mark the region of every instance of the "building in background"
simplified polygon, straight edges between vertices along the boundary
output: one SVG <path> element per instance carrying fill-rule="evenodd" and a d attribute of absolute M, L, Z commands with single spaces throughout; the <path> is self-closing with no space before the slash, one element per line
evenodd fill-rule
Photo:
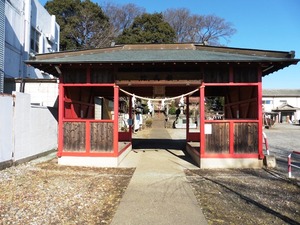
<path fill-rule="evenodd" d="M 266 89 L 264 90 L 263 91 L 263 96 L 262 101 L 263 103 L 263 107 L 265 114 L 272 118 L 275 122 L 284 123 L 299 123 L 300 117 L 300 89 Z"/>
<path fill-rule="evenodd" d="M 0 169 L 21 163 L 56 150 L 57 148 L 57 114 L 56 101 L 58 93 L 58 79 L 45 72 L 26 65 L 24 61 L 35 58 L 35 55 L 39 53 L 49 53 L 59 51 L 59 36 L 60 28 L 56 21 L 55 16 L 50 15 L 40 3 L 36 0 L 0 0 L 0 90 Z"/>
<path fill-rule="evenodd" d="M 5 34 L 4 41 L 3 58 L 2 60 L 0 51 L 0 60 L 3 64 L 4 78 L 3 92 L 10 94 L 14 91 L 18 91 L 28 93 L 29 90 L 35 92 L 36 92 L 35 87 L 39 88 L 46 85 L 47 92 L 52 87 L 51 92 L 55 92 L 57 97 L 57 86 L 56 79 L 51 75 L 43 71 L 26 66 L 23 61 L 34 58 L 36 54 L 56 52 L 59 51 L 59 38 L 60 28 L 56 21 L 56 17 L 48 13 L 44 7 L 40 4 L 38 0 L 15 0 L 5 1 L 1 0 L 1 4 L 5 6 L 4 16 L 5 16 L 4 32 L 2 32 L 3 28 L 2 23 L 3 15 L 0 20 L 1 26 L 0 43 L 1 45 L 1 34 Z M 36 95 L 33 103 L 43 105 L 45 100 Z M 49 84 L 44 81 L 49 80 Z M 55 99 L 50 101 L 55 102 Z M 0 14 L 3 14 L 1 10 Z"/>

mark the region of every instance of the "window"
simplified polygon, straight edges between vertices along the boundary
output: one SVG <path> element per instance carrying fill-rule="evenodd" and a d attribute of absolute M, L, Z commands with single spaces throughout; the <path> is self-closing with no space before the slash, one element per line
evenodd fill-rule
<path fill-rule="evenodd" d="M 286 104 L 287 102 L 287 100 L 280 100 L 280 103 Z"/>
<path fill-rule="evenodd" d="M 273 100 L 263 100 L 263 104 L 273 104 Z"/>
<path fill-rule="evenodd" d="M 35 53 L 39 53 L 39 40 L 41 35 L 40 34 L 33 26 L 31 29 L 31 35 L 30 46 L 31 52 Z"/>

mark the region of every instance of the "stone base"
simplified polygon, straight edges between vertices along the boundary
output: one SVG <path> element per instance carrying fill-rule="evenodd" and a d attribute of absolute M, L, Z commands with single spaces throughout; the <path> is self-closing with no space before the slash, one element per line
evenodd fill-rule
<path fill-rule="evenodd" d="M 263 161 L 265 166 L 268 168 L 275 168 L 276 166 L 276 159 L 274 155 L 267 155 L 265 156 Z"/>
<path fill-rule="evenodd" d="M 130 145 L 120 156 L 116 157 L 92 157 L 64 156 L 58 158 L 58 164 L 62 165 L 73 166 L 95 167 L 117 167 L 120 163 L 132 149 L 132 145 Z"/>
<path fill-rule="evenodd" d="M 203 158 L 201 159 L 200 160 L 200 168 L 207 168 L 211 169 L 216 168 L 262 168 L 263 166 L 263 160 L 261 160 L 254 158 Z"/>
<path fill-rule="evenodd" d="M 262 168 L 263 166 L 263 160 L 261 160 L 257 158 L 201 158 L 199 154 L 200 150 L 200 143 L 198 142 L 188 142 L 186 146 L 186 150 L 188 153 L 197 164 L 200 168 L 207 168 L 211 169 L 218 168 Z"/>

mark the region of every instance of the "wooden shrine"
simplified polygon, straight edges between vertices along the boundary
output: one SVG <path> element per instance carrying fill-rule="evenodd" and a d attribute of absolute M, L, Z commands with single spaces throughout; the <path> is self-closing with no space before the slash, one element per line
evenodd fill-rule
<path fill-rule="evenodd" d="M 138 44 L 109 47 L 111 48 L 71 51 L 37 55 L 25 63 L 55 76 L 59 77 L 59 120 L 58 151 L 59 163 L 69 165 L 94 166 L 117 166 L 131 149 L 132 133 L 131 126 L 126 129 L 120 127 L 123 119 L 122 113 L 126 112 L 131 115 L 131 104 L 125 104 L 123 100 L 127 98 L 130 102 L 131 97 L 120 91 L 120 88 L 130 93 L 149 97 L 178 96 L 197 89 L 193 94 L 185 97 L 187 105 L 191 97 L 199 97 L 200 127 L 199 132 L 191 132 L 187 127 L 186 145 L 187 150 L 201 168 L 240 167 L 260 167 L 264 157 L 262 135 L 263 124 L 262 99 L 262 78 L 276 71 L 297 63 L 299 59 L 294 59 L 294 52 L 271 51 L 222 47 L 205 46 L 194 44 Z M 205 98 L 209 96 L 219 96 L 224 98 L 224 114 L 221 120 L 210 119 L 205 112 Z"/>

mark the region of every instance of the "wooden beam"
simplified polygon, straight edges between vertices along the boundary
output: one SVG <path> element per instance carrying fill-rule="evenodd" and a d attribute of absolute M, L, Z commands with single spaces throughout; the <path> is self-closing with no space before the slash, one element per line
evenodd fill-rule
<path fill-rule="evenodd" d="M 132 86 L 136 87 L 139 86 L 143 87 L 144 86 L 177 86 L 199 86 L 203 83 L 202 82 L 201 80 L 116 80 L 116 84 L 122 87 L 127 86 Z"/>

